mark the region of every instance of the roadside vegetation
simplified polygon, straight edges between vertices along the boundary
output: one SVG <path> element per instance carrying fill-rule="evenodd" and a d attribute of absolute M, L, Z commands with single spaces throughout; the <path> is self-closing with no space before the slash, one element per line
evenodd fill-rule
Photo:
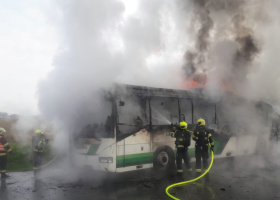
<path fill-rule="evenodd" d="M 33 170 L 33 150 L 30 145 L 27 145 L 23 146 L 19 144 L 14 143 L 10 144 L 10 145 L 12 149 L 13 153 L 11 154 L 8 153 L 7 171 L 26 171 Z M 52 159 L 51 146 L 51 144 L 49 144 L 44 147 L 43 160 L 43 164 L 48 162 L 48 161 Z"/>
<path fill-rule="evenodd" d="M 5 136 L 13 151 L 12 155 L 8 153 L 7 171 L 24 171 L 33 170 L 33 150 L 31 146 L 31 138 L 36 128 L 31 129 L 27 132 L 24 132 L 26 141 L 22 142 L 20 136 L 16 141 L 16 137 L 24 133 L 18 131 L 16 127 L 20 118 L 15 115 L 9 115 L 6 113 L 0 113 L 0 127 L 3 127 L 6 131 Z M 43 159 L 42 164 L 48 163 L 54 156 L 51 151 L 52 142 L 50 140 L 49 144 L 44 147 Z M 37 124 L 33 127 L 41 127 L 40 124 L 41 124 L 40 120 L 35 117 L 31 121 Z M 44 134 L 49 140 L 53 138 L 47 133 L 52 131 L 49 129 L 44 129 Z M 30 142 L 28 145 L 28 141 Z"/>

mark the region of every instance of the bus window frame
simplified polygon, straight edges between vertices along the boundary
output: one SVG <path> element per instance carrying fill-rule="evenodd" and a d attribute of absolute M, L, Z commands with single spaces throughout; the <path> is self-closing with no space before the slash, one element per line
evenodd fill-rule
<path fill-rule="evenodd" d="M 175 97 L 157 96 L 146 96 L 148 104 L 148 111 L 147 111 L 149 114 L 148 120 L 149 124 L 147 126 L 148 128 L 146 129 L 151 130 L 154 128 L 152 127 L 166 126 L 168 125 L 154 125 L 152 122 L 153 113 L 152 112 L 151 102 L 154 97 L 154 99 L 159 98 L 164 98 L 177 100 L 177 109 L 179 120 L 180 123 L 182 119 L 181 112 L 181 107 L 180 105 L 183 100 L 190 100 L 191 104 L 191 112 L 192 124 L 190 125 L 195 125 L 196 122 L 194 122 L 194 102 L 196 99 L 199 100 L 204 100 L 208 103 L 214 105 L 214 112 L 215 122 L 214 124 L 218 125 L 217 109 L 217 105 L 216 102 L 211 102 L 206 99 L 194 98 L 185 98 Z M 115 138 L 117 138 L 121 135 L 120 132 L 118 123 L 119 117 L 118 118 L 117 100 L 119 100 L 119 97 L 115 97 L 114 100 L 113 112 L 115 113 L 114 116 L 115 116 L 114 119 L 115 124 L 114 125 L 116 131 L 115 132 Z M 126 137 L 125 138 L 130 136 L 131 135 L 136 133 L 128 133 Z M 139 95 L 132 95 L 137 97 Z M 214 123 L 209 123 L 209 125 L 212 124 Z"/>
<path fill-rule="evenodd" d="M 126 136 L 122 136 L 121 132 L 119 128 L 119 116 L 117 106 L 118 108 L 117 104 L 117 100 L 120 100 L 120 95 L 119 95 L 115 97 L 114 100 L 115 110 L 114 108 L 115 118 L 115 130 L 116 128 L 115 135 L 115 139 L 116 137 L 119 142 L 121 140 L 118 140 L 118 137 L 123 138 L 123 139 L 131 135 L 135 134 L 135 132 L 127 133 L 123 134 Z M 150 96 L 147 97 L 147 98 L 149 106 L 148 108 L 149 110 L 149 115 L 150 115 Z M 149 117 L 148 122 L 149 120 L 151 124 L 150 118 L 151 120 L 151 116 L 149 116 Z M 140 95 L 130 95 L 133 96 L 137 97 Z M 149 125 L 145 125 L 143 126 L 147 126 Z"/>
<path fill-rule="evenodd" d="M 157 126 L 167 126 L 165 125 L 160 125 L 156 124 L 158 125 L 153 125 L 152 122 L 152 114 L 151 101 L 153 97 L 156 98 L 162 98 L 173 99 L 177 100 L 178 114 L 178 120 L 180 123 L 180 111 L 179 102 L 179 98 L 177 97 L 168 97 L 154 96 L 150 96 L 149 102 L 150 116 L 150 127 Z"/>
<path fill-rule="evenodd" d="M 115 97 L 114 99 L 111 95 L 110 97 L 106 97 L 106 100 L 110 102 L 112 106 L 111 113 L 111 115 L 110 115 L 112 118 L 113 124 L 109 126 L 111 126 L 111 130 L 108 135 L 108 137 L 100 137 L 100 139 L 112 139 L 116 138 L 116 117 L 115 112 L 116 108 L 116 104 Z M 107 125 L 106 122 L 106 120 L 104 124 Z"/>

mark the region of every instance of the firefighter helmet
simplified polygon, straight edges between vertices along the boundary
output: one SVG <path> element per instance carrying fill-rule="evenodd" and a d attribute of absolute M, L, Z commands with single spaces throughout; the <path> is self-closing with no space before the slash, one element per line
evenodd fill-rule
<path fill-rule="evenodd" d="M 0 135 L 7 132 L 6 131 L 4 128 L 0 127 Z"/>
<path fill-rule="evenodd" d="M 35 135 L 42 133 L 41 130 L 40 131 L 39 129 L 35 131 Z"/>
<path fill-rule="evenodd" d="M 183 121 L 181 122 L 180 123 L 180 128 L 183 129 L 187 129 L 187 123 Z"/>
<path fill-rule="evenodd" d="M 205 126 L 205 120 L 201 118 L 197 120 L 197 123 L 200 127 L 201 125 Z"/>

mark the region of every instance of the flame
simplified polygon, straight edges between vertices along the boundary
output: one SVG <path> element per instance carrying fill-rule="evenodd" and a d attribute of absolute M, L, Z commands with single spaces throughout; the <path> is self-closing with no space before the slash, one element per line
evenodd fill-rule
<path fill-rule="evenodd" d="M 190 80 L 186 80 L 186 82 L 184 84 L 183 88 L 187 89 L 196 88 L 205 88 L 205 86 L 207 82 L 207 76 L 193 76 Z M 220 84 L 220 88 L 224 91 L 233 91 L 233 89 L 230 84 L 226 81 L 221 81 Z"/>
<path fill-rule="evenodd" d="M 204 88 L 204 87 L 206 83 L 205 81 L 205 83 L 201 83 L 197 81 L 192 80 L 187 83 L 187 87 L 188 89 L 193 88 Z"/>
<path fill-rule="evenodd" d="M 189 89 L 190 88 L 204 88 L 207 81 L 207 75 L 203 73 L 199 74 L 196 74 L 191 77 L 191 80 L 187 80 L 187 85 L 185 86 Z"/>

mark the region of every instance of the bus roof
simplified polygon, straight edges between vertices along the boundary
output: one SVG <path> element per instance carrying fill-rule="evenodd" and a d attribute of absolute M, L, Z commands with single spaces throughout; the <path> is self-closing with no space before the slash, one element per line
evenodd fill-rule
<path fill-rule="evenodd" d="M 144 96 L 162 97 L 166 97 L 185 98 L 190 98 L 201 99 L 205 99 L 205 97 L 202 92 L 202 89 L 181 90 L 175 89 L 156 88 L 152 87 L 140 86 L 130 85 L 120 84 L 116 84 L 117 86 L 116 94 L 119 95 L 123 93 L 127 93 L 132 95 L 141 96 L 146 97 Z"/>

